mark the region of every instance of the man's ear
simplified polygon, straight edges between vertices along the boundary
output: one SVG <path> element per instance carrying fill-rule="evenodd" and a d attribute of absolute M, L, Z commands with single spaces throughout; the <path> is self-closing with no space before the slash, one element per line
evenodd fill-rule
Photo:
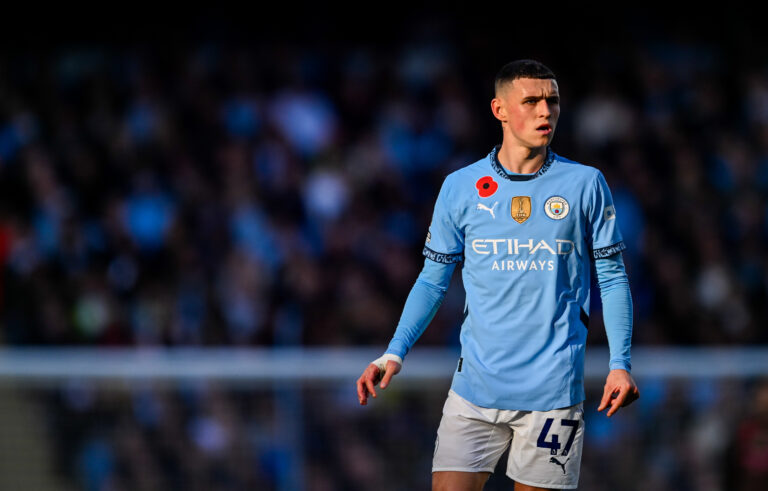
<path fill-rule="evenodd" d="M 497 97 L 491 100 L 491 109 L 494 116 L 499 120 L 505 123 L 507 119 L 506 110 L 500 98 Z"/>

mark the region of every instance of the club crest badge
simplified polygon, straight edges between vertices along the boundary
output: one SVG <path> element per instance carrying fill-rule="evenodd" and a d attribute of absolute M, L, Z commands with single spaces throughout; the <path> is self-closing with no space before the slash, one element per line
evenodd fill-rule
<path fill-rule="evenodd" d="M 514 220 L 519 223 L 525 222 L 531 215 L 532 206 L 531 203 L 531 198 L 528 196 L 517 196 L 512 198 L 511 205 L 511 215 Z"/>
<path fill-rule="evenodd" d="M 546 215 L 552 219 L 559 220 L 565 218 L 569 212 L 569 205 L 565 198 L 558 196 L 553 196 L 546 201 L 544 208 Z"/>

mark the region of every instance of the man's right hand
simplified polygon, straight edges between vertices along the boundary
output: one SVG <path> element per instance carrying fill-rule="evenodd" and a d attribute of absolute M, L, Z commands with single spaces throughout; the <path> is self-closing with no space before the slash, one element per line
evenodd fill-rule
<path fill-rule="evenodd" d="M 366 405 L 369 394 L 376 398 L 377 396 L 374 387 L 380 381 L 380 388 L 385 389 L 389 384 L 393 376 L 401 370 L 401 365 L 394 360 L 388 360 L 383 378 L 381 376 L 379 367 L 371 362 L 361 376 L 357 381 L 357 391 L 359 400 L 361 405 Z"/>

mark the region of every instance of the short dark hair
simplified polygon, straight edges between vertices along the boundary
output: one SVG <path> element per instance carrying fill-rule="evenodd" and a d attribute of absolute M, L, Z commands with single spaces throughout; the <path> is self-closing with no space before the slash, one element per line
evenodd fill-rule
<path fill-rule="evenodd" d="M 522 59 L 508 63 L 501 68 L 495 77 L 494 88 L 497 94 L 499 89 L 505 84 L 519 78 L 548 79 L 554 79 L 556 78 L 553 72 L 543 64 L 537 61 L 528 59 Z"/>

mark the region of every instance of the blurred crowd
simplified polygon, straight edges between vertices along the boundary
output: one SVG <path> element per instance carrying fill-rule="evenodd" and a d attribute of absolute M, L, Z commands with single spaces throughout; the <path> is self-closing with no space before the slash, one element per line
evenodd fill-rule
<path fill-rule="evenodd" d="M 188 345 L 385 345 L 397 323 L 403 303 L 421 267 L 421 250 L 439 185 L 447 173 L 484 157 L 502 136 L 488 108 L 494 74 L 508 58 L 476 57 L 446 39 L 428 38 L 420 42 L 394 44 L 387 49 L 361 45 L 218 45 L 214 43 L 157 48 L 84 47 L 0 56 L 0 331 L 5 344 Z M 552 148 L 560 154 L 600 168 L 608 179 L 628 249 L 625 254 L 636 308 L 635 343 L 708 344 L 765 342 L 767 261 L 763 245 L 768 233 L 768 65 L 743 66 L 723 48 L 682 41 L 637 44 L 620 56 L 607 46 L 582 65 L 558 55 L 540 56 L 558 75 L 563 98 L 562 115 Z M 455 285 L 422 344 L 456 343 L 463 297 L 461 288 Z M 604 341 L 600 328 L 591 330 L 592 342 Z"/>
<path fill-rule="evenodd" d="M 429 489 L 435 435 L 448 382 L 423 390 L 395 390 L 363 412 L 348 384 L 307 388 L 284 386 L 278 389 L 236 389 L 201 383 L 175 386 L 149 385 L 123 390 L 73 383 L 62 390 L 38 394 L 45 404 L 48 430 L 57 444 L 57 475 L 85 491 L 102 491 L 186 489 L 191 490 L 245 490 L 370 491 Z M 597 387 L 589 391 L 585 406 L 585 442 L 579 490 L 729 491 L 763 491 L 768 474 L 765 436 L 768 432 L 768 380 L 699 380 L 680 383 L 642 378 L 643 396 L 633 407 L 610 419 L 596 411 L 602 391 Z M 485 489 L 491 491 L 512 489 L 505 473 L 506 454 Z M 732 404 L 734 400 L 751 401 L 743 405 Z"/>

